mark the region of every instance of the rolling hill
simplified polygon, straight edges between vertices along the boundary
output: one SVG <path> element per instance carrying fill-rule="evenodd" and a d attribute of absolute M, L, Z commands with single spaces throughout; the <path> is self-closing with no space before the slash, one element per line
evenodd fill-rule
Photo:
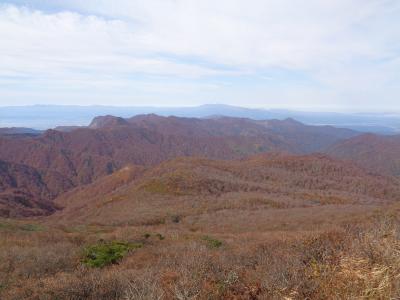
<path fill-rule="evenodd" d="M 400 176 L 400 135 L 388 136 L 383 136 L 372 134 L 365 134 L 360 136 L 354 137 L 337 143 L 327 149 L 326 153 L 333 157 L 354 162 L 370 171 L 388 175 Z"/>
<path fill-rule="evenodd" d="M 152 223 L 165 219 L 170 215 L 178 215 L 192 219 L 199 214 L 203 214 L 202 208 L 206 207 L 213 215 L 221 211 L 232 212 L 243 207 L 258 209 L 284 209 L 290 216 L 293 211 L 311 209 L 324 206 L 342 207 L 342 213 L 347 210 L 351 212 L 357 207 L 373 207 L 396 202 L 400 195 L 399 181 L 394 178 L 371 174 L 356 166 L 321 155 L 293 156 L 278 154 L 264 154 L 240 160 L 227 161 L 196 158 L 179 158 L 164 162 L 156 166 L 146 168 L 134 166 L 128 166 L 113 174 L 102 178 L 89 185 L 75 189 L 57 198 L 54 203 L 64 208 L 53 216 L 57 222 L 71 223 L 120 224 Z"/>

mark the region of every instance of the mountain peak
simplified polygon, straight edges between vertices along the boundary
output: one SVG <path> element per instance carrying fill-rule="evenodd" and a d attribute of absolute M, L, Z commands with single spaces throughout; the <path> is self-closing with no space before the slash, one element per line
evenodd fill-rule
<path fill-rule="evenodd" d="M 110 115 L 105 115 L 107 116 L 101 116 L 95 117 L 92 121 L 89 126 L 89 128 L 97 129 L 101 128 L 119 126 L 128 125 L 129 123 L 123 118 Z"/>
<path fill-rule="evenodd" d="M 282 121 L 289 124 L 298 125 L 304 125 L 304 124 L 298 121 L 293 118 L 289 118 L 291 117 L 285 119 Z"/>

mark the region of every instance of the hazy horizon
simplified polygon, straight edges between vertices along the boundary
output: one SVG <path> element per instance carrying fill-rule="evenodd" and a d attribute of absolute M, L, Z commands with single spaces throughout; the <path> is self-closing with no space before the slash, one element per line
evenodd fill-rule
<path fill-rule="evenodd" d="M 311 113 L 354 114 L 387 114 L 400 115 L 400 106 L 398 110 L 383 109 L 381 110 L 376 110 L 350 109 L 344 110 L 336 109 L 338 110 L 326 109 L 327 110 L 319 109 L 309 109 L 298 107 L 300 108 L 293 107 L 291 108 L 277 107 L 276 108 L 272 107 L 248 106 L 242 105 L 234 105 L 222 103 L 207 103 L 196 105 L 129 105 L 97 104 L 53 104 L 33 103 L 35 104 L 21 105 L 0 105 L 0 109 L 3 108 L 10 108 L 17 107 L 15 108 L 30 107 L 50 107 L 54 106 L 73 107 L 83 107 L 91 108 L 89 107 L 120 108 L 152 108 L 157 109 L 188 108 L 192 108 L 205 107 L 210 106 L 221 107 L 225 106 L 228 107 L 246 109 L 255 110 L 278 111 L 287 111 L 298 112 Z"/>
<path fill-rule="evenodd" d="M 255 108 L 326 112 L 370 112 L 399 111 L 400 81 L 400 2 L 367 0 L 305 1 L 295 3 L 286 0 L 250 1 L 183 1 L 155 0 L 143 1 L 7 0 L 0 4 L 0 106 L 29 105 L 80 105 L 180 107 L 215 103 Z"/>
<path fill-rule="evenodd" d="M 0 108 L 0 127 L 25 127 L 42 130 L 62 126 L 85 126 L 89 125 L 93 118 L 98 116 L 111 115 L 119 117 L 128 118 L 138 115 L 149 114 L 155 114 L 166 117 L 169 116 L 199 118 L 206 118 L 212 116 L 221 116 L 245 118 L 257 120 L 264 120 L 277 119 L 281 120 L 292 118 L 305 124 L 314 125 L 330 125 L 338 127 L 347 128 L 363 132 L 372 132 L 384 134 L 398 134 L 400 131 L 400 114 L 393 111 L 391 112 L 323 112 L 280 109 L 265 109 L 216 104 L 206 104 L 199 106 L 183 106 L 179 107 L 171 106 L 158 107 L 154 106 L 106 106 L 98 105 L 94 106 L 62 105 L 4 106 Z"/>

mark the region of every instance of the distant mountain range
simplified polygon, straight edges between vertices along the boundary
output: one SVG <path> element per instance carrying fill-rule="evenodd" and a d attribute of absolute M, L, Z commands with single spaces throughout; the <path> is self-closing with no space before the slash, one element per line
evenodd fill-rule
<path fill-rule="evenodd" d="M 26 215 L 30 208 L 33 214 L 37 214 L 37 205 L 34 205 L 38 199 L 53 199 L 59 195 L 75 187 L 88 184 L 129 164 L 147 166 L 155 165 L 169 159 L 184 156 L 198 156 L 222 160 L 237 159 L 263 152 L 282 152 L 300 154 L 322 151 L 338 142 L 358 135 L 358 132 L 347 129 L 340 129 L 329 126 L 315 126 L 305 125 L 292 119 L 262 121 L 243 118 L 221 117 L 202 119 L 196 118 L 164 117 L 153 114 L 149 115 L 140 115 L 130 118 L 123 118 L 108 115 L 94 118 L 88 127 L 63 127 L 59 130 L 48 130 L 37 136 L 28 136 L 24 134 L 17 138 L 13 135 L 0 136 L 0 159 L 10 164 L 18 165 L 18 168 L 3 168 L 0 175 L 9 178 L 24 178 L 22 170 L 26 169 L 28 178 L 34 173 L 38 186 L 44 186 L 37 192 L 26 192 L 26 187 L 17 180 L 10 180 L 11 184 L 4 184 L 0 191 L 7 194 L 7 201 L 12 204 L 8 207 L 3 200 L 2 214 L 12 216 Z M 13 204 L 17 203 L 27 203 L 23 211 Z M 39 196 L 42 191 L 46 191 L 46 197 Z M 46 206 L 51 212 L 55 208 Z M 15 193 L 18 189 L 22 189 L 21 193 Z M 12 194 L 17 197 L 12 201 Z"/>
<path fill-rule="evenodd" d="M 304 124 L 291 118 L 280 120 L 273 119 L 265 120 L 220 116 L 216 115 L 206 118 L 170 117 L 148 114 L 126 118 L 109 115 L 95 117 L 87 126 L 61 126 L 41 132 L 22 128 L 7 128 L 0 131 L 0 216 L 13 217 L 50 214 L 59 209 L 54 200 L 67 192 L 96 182 L 108 175 L 118 172 L 128 166 L 134 166 L 135 172 L 152 167 L 169 160 L 181 157 L 200 157 L 225 161 L 243 160 L 251 156 L 266 153 L 277 153 L 295 155 L 313 154 L 304 166 L 301 158 L 296 164 L 299 180 L 303 171 L 310 170 L 315 178 L 310 183 L 326 180 L 330 172 L 338 172 L 319 159 L 318 152 L 329 155 L 337 166 L 354 165 L 363 170 L 360 176 L 365 176 L 365 182 L 380 181 L 379 176 L 384 177 L 400 176 L 400 135 L 388 135 L 364 134 L 358 131 L 330 126 L 314 126 Z M 279 168 L 290 168 L 295 158 L 284 158 Z M 342 176 L 354 176 L 349 172 L 338 167 L 344 173 L 336 179 L 340 184 Z M 224 189 L 230 185 L 223 183 Z M 249 173 L 255 170 L 254 165 Z M 213 186 L 212 180 L 208 183 Z M 367 187 L 359 187 L 363 190 Z"/>
<path fill-rule="evenodd" d="M 9 107 L 0 107 L 0 127 L 28 127 L 42 130 L 56 127 L 57 126 L 87 126 L 94 117 L 101 115 L 112 115 L 126 118 L 137 115 L 144 114 L 156 114 L 162 116 L 170 116 L 204 118 L 216 116 L 223 116 L 255 119 L 255 120 L 278 119 L 292 118 L 309 125 L 330 125 L 338 127 L 347 128 L 359 131 L 386 134 L 391 134 L 400 132 L 400 113 L 396 114 L 392 113 L 341 113 L 319 112 L 305 112 L 285 110 L 279 110 L 253 109 L 226 105 L 210 104 L 194 107 L 125 107 L 103 106 L 64 106 L 44 105 Z"/>
<path fill-rule="evenodd" d="M 19 136 L 17 137 L 24 136 L 35 136 L 39 135 L 44 132 L 42 131 L 29 128 L 19 127 L 7 127 L 3 128 L 0 128 L 0 136 Z"/>

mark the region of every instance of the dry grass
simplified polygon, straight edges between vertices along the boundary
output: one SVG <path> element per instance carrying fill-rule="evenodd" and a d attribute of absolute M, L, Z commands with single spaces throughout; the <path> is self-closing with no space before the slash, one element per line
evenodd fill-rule
<path fill-rule="evenodd" d="M 2 227 L 0 238 L 0 299 L 7 299 L 387 299 L 400 297 L 400 221 L 394 216 L 382 215 L 369 221 L 359 222 L 351 221 L 322 230 L 306 231 L 254 231 L 250 233 L 234 233 L 234 226 L 222 233 L 212 233 L 205 239 L 205 231 L 194 232 L 184 228 L 186 224 L 171 222 L 159 225 L 110 227 L 89 226 L 72 229 L 61 227 L 50 228 L 41 224 L 42 231 L 26 231 L 21 223 L 14 221 Z M 127 255 L 119 264 L 100 269 L 84 267 L 81 262 L 82 248 L 100 239 L 111 240 L 141 241 L 145 246 Z M 209 240 L 222 242 L 216 247 L 210 247 Z"/>

